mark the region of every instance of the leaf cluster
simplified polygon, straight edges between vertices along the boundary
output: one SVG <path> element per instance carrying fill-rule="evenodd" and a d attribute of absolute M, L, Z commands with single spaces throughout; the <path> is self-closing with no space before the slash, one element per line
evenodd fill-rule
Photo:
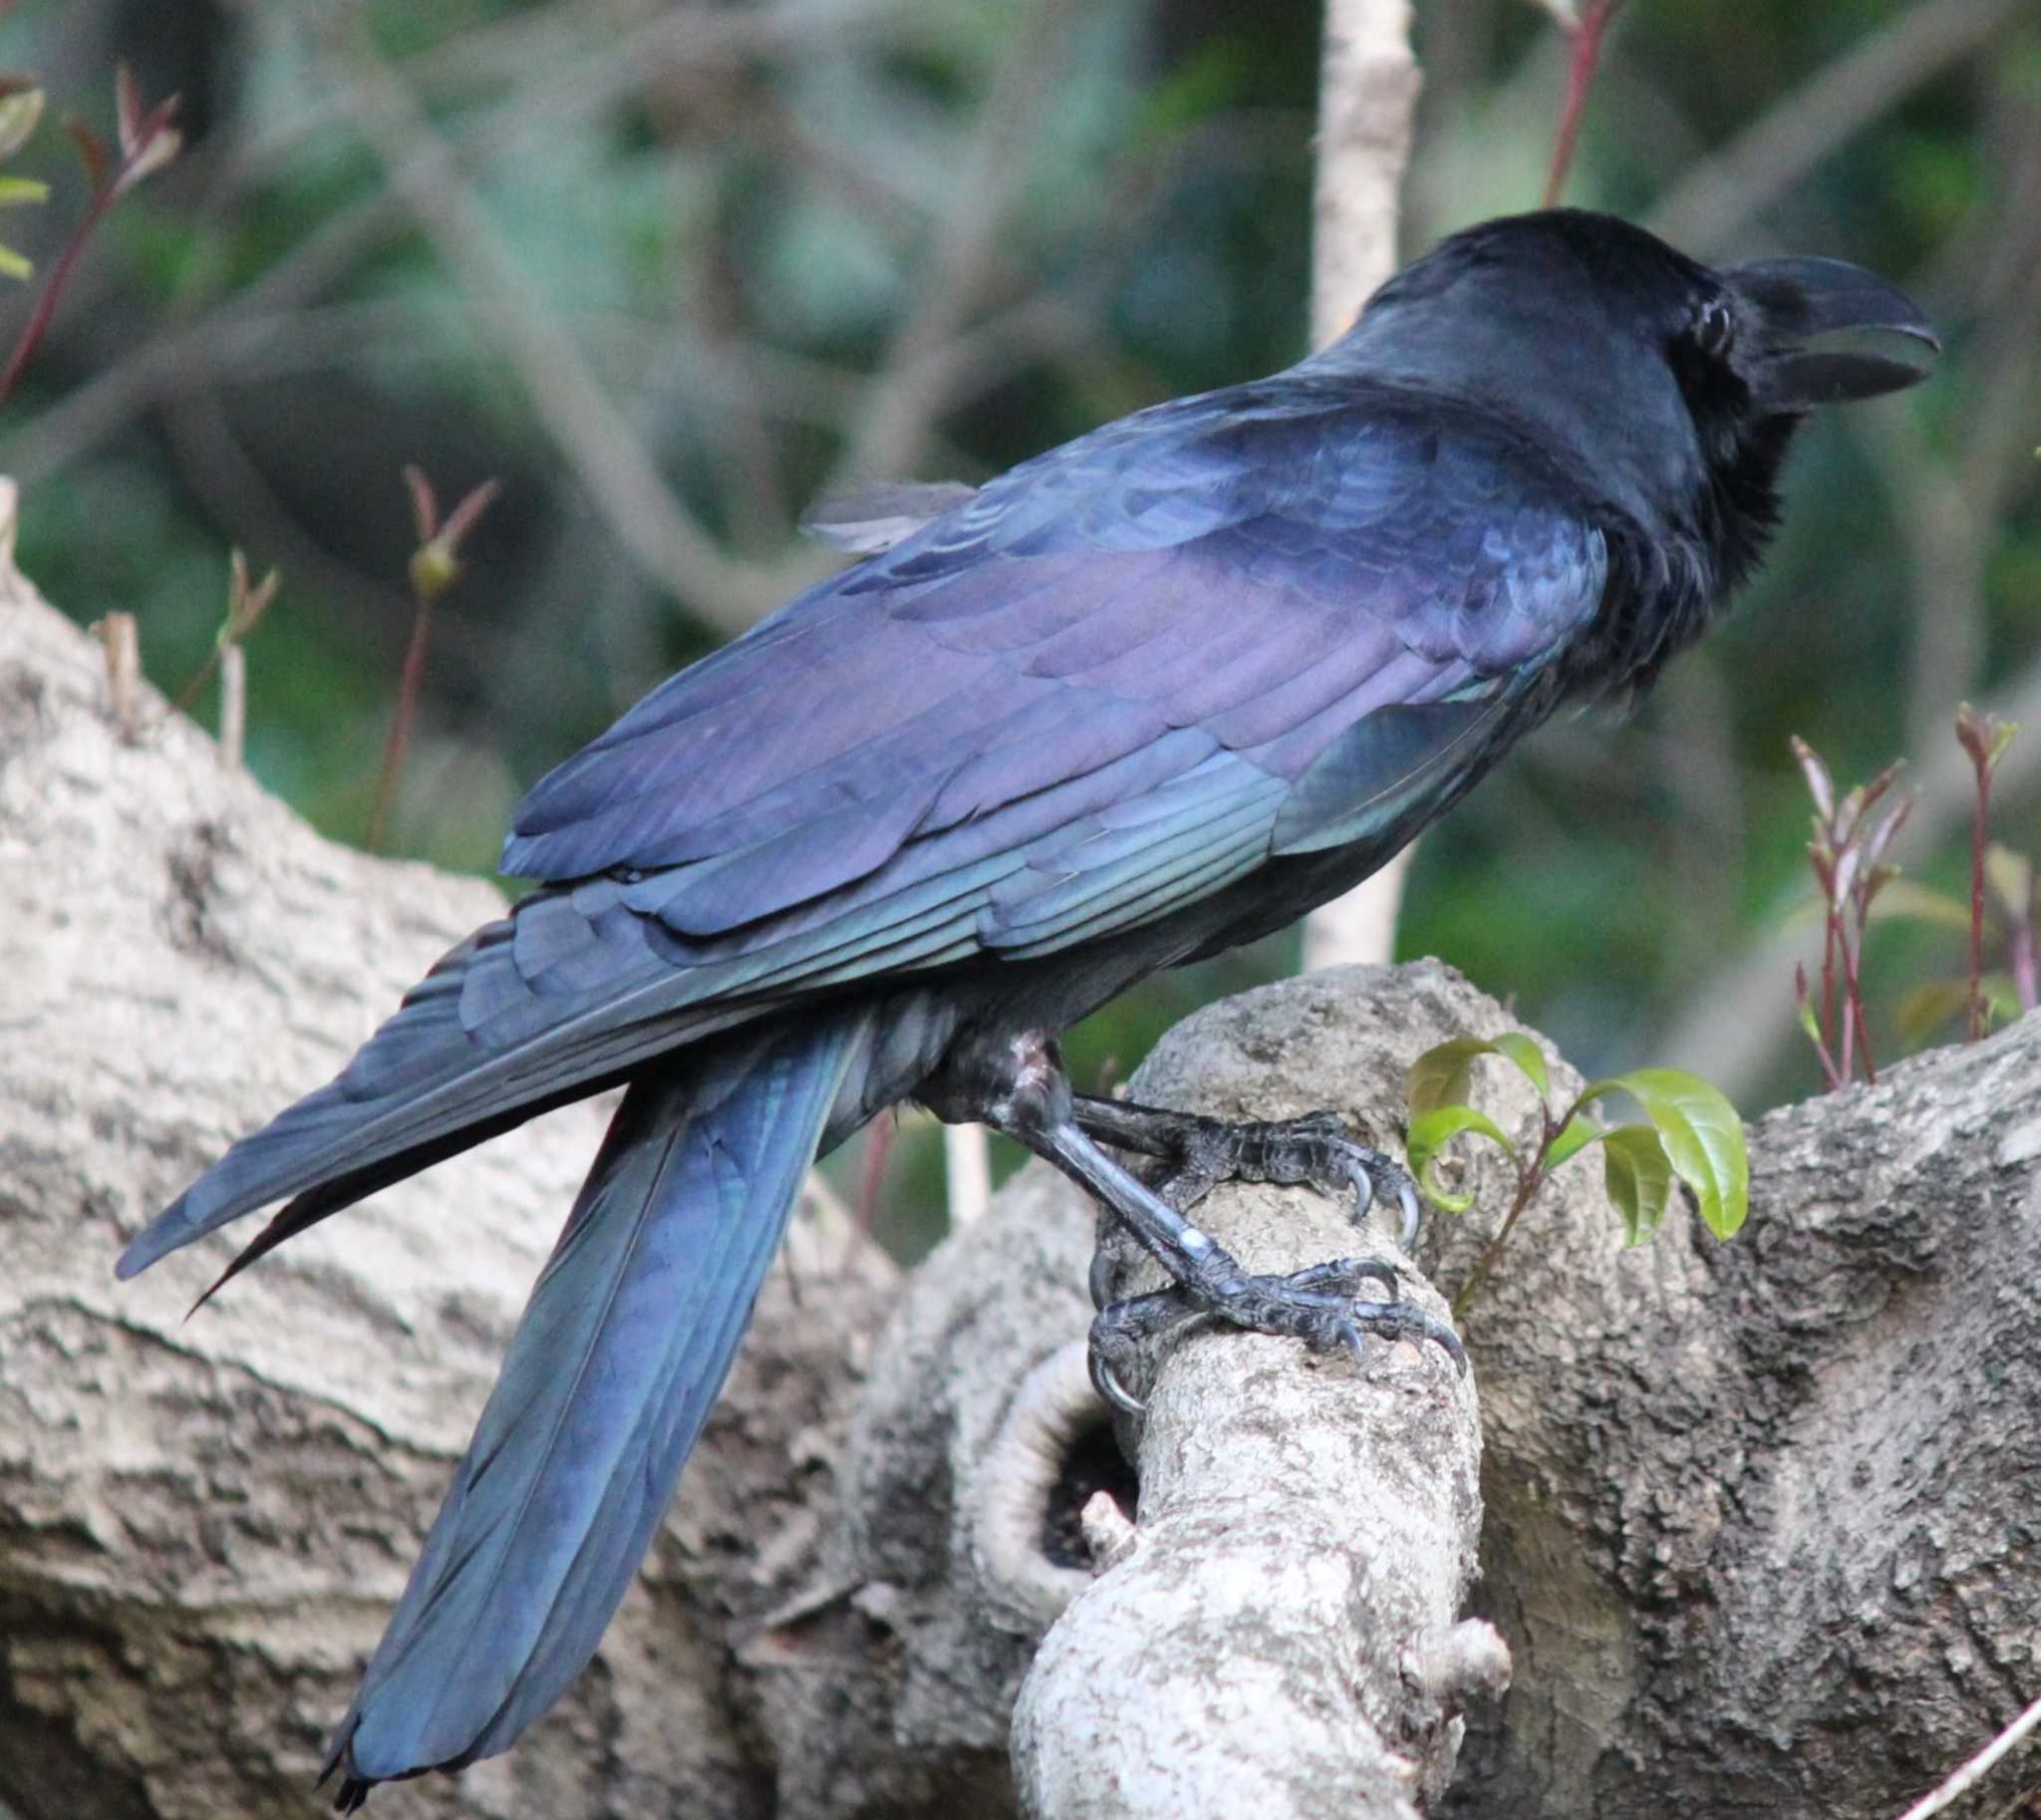
<path fill-rule="evenodd" d="M 1494 1039 L 1459 1038 L 1428 1050 L 1411 1064 L 1406 1082 L 1408 1160 L 1427 1198 L 1443 1212 L 1465 1213 L 1474 1199 L 1443 1184 L 1437 1171 L 1444 1147 L 1459 1136 L 1477 1136 L 1501 1148 L 1518 1175 L 1513 1204 L 1455 1302 L 1456 1313 L 1471 1300 L 1489 1274 L 1511 1230 L 1553 1171 L 1591 1146 L 1602 1146 L 1605 1190 L 1621 1218 L 1625 1245 L 1642 1245 L 1660 1229 L 1675 1183 L 1681 1184 L 1703 1221 L 1718 1238 L 1731 1238 L 1748 1215 L 1749 1166 L 1741 1119 L 1723 1093 L 1690 1072 L 1649 1066 L 1590 1082 L 1564 1104 L 1557 1102 L 1543 1052 L 1528 1034 L 1512 1031 Z M 1536 1146 L 1522 1146 L 1471 1101 L 1475 1063 L 1483 1057 L 1501 1058 L 1518 1069 L 1540 1096 L 1540 1124 Z M 1588 1115 L 1590 1107 L 1612 1097 L 1626 1097 L 1642 1111 L 1641 1120 L 1606 1125 Z"/>

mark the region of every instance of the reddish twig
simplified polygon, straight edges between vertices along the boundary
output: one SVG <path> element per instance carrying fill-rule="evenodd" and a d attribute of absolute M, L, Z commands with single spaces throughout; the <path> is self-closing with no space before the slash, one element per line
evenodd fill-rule
<path fill-rule="evenodd" d="M 52 322 L 59 302 L 91 238 L 114 204 L 139 182 L 173 159 L 181 146 L 181 135 L 172 124 L 181 100 L 174 94 L 145 112 L 131 73 L 124 64 L 116 72 L 119 162 L 114 161 L 103 139 L 81 122 L 66 123 L 86 164 L 91 195 L 85 212 L 58 255 L 0 375 L 0 404 L 10 397 Z"/>
<path fill-rule="evenodd" d="M 418 467 L 408 464 L 402 471 L 410 495 L 419 544 L 408 564 L 408 577 L 417 607 L 403 668 L 398 697 L 379 771 L 377 787 L 365 844 L 371 852 L 379 850 L 406 755 L 425 666 L 434 603 L 459 578 L 459 547 L 499 489 L 499 482 L 491 478 L 472 489 L 441 523 L 432 484 Z"/>
<path fill-rule="evenodd" d="M 1622 0 L 1593 0 L 1577 21 L 1568 27 L 1571 43 L 1567 91 L 1542 203 L 1547 208 L 1558 203 L 1574 156 L 1582 116 L 1597 73 L 1603 42 Z"/>
<path fill-rule="evenodd" d="M 1875 823 L 1870 814 L 1895 783 L 1900 766 L 1892 765 L 1871 781 L 1838 800 L 1828 767 L 1806 743 L 1795 737 L 1791 744 L 1815 804 L 1809 857 L 1824 904 L 1825 934 L 1819 1003 L 1811 1005 L 1805 968 L 1797 967 L 1795 977 L 1802 1024 L 1815 1049 L 1831 1090 L 1849 1083 L 1861 1059 L 1867 1082 L 1876 1081 L 1876 1063 L 1863 1003 L 1861 971 L 1863 944 L 1875 897 L 1897 873 L 1886 855 L 1914 805 L 1912 797 L 1901 797 Z"/>
<path fill-rule="evenodd" d="M 1971 885 L 1966 1039 L 1976 1043 L 1988 1032 L 1989 1018 L 1982 988 L 1989 800 L 1992 773 L 2018 728 L 1964 702 L 1959 708 L 1955 724 L 1956 737 L 1972 763 L 1975 792 L 1972 826 Z"/>
<path fill-rule="evenodd" d="M 227 610 L 215 638 L 213 649 L 170 704 L 163 719 L 187 711 L 206 680 L 261 620 L 274 598 L 281 578 L 273 567 L 260 583 L 253 583 L 244 553 L 237 547 L 230 552 Z"/>

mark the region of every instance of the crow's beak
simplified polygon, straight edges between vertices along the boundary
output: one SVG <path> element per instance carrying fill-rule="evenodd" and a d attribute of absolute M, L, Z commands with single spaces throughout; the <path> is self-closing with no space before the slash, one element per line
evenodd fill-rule
<path fill-rule="evenodd" d="M 1791 257 L 1752 261 L 1729 269 L 1723 276 L 1764 318 L 1771 347 L 1752 379 L 1765 405 L 1781 411 L 1803 410 L 1817 405 L 1871 398 L 1912 385 L 1927 376 L 1927 362 L 1848 349 L 1809 350 L 1801 345 L 1810 338 L 1844 332 L 1904 336 L 1938 354 L 1941 344 L 1930 322 L 1906 295 L 1875 274 L 1847 262 L 1819 257 Z"/>

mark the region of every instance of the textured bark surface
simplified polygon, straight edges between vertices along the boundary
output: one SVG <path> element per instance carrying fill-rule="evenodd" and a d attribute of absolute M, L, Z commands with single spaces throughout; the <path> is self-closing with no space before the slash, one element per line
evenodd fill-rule
<path fill-rule="evenodd" d="M 331 1074 L 437 955 L 503 904 L 490 887 L 361 855 L 321 840 L 146 691 L 127 738 L 108 713 L 101 649 L 8 574 L 0 587 L 0 1797 L 23 1819 L 307 1814 L 324 1739 L 385 1620 L 495 1370 L 504 1340 L 601 1133 L 601 1108 L 572 1107 L 365 1204 L 291 1245 L 186 1321 L 186 1311 L 232 1251 L 216 1239 L 123 1286 L 111 1274 L 120 1243 L 234 1137 Z M 894 1273 L 840 1232 L 824 1237 L 811 1212 L 799 1225 L 804 1300 L 796 1311 L 784 1270 L 767 1282 L 758 1346 L 741 1361 L 648 1571 L 575 1693 L 514 1756 L 378 1794 L 377 1811 L 402 1815 L 765 1813 L 772 1775 L 727 1642 L 731 1620 L 784 1596 L 815 1543 L 849 1399 Z"/>
<path fill-rule="evenodd" d="M 1177 1344 L 1152 1380 L 1133 1386 L 1150 1405 L 1129 1442 L 1139 1461 L 1139 1522 L 1120 1559 L 1059 1621 L 1034 1664 L 1016 1717 L 1016 1764 L 1024 1812 L 1040 1817 L 1211 1814 L 1409 1816 L 1449 1780 L 1468 1689 L 1437 1666 L 1462 1660 L 1448 1640 L 1464 1606 L 1480 1531 L 1479 1430 L 1473 1384 L 1437 1347 L 1367 1341 L 1364 1369 L 1288 1341 L 1209 1329 Z M 1416 1051 L 1455 1032 L 1457 981 L 1413 1018 L 1409 978 L 1373 969 L 1306 978 L 1193 1017 L 1170 1034 L 1129 1085 L 1133 1098 L 1229 1116 L 1276 1119 L 1328 1108 L 1379 1132 L 1400 1112 L 1402 1070 Z M 1353 1227 L 1349 1203 L 1298 1188 L 1235 1186 L 1213 1192 L 1196 1215 L 1251 1272 L 1285 1272 L 1333 1256 L 1376 1256 L 1411 1269 L 1382 1226 Z M 1115 1297 L 1163 1287 L 1160 1270 L 1114 1228 L 1099 1233 Z M 1430 1286 L 1411 1276 L 1404 1293 L 1437 1318 L 1446 1310 Z"/>
<path fill-rule="evenodd" d="M 1542 1218 L 1467 1331 L 1484 1388 L 1484 1609 L 1518 1652 L 1519 1679 L 1499 1720 L 1477 1726 L 1447 1813 L 1637 1817 L 1675 1811 L 1820 1818 L 1891 1815 L 1938 1780 L 2041 1690 L 2041 1017 L 2031 1016 L 1980 1045 L 1914 1058 L 1868 1087 L 1781 1110 L 1752 1128 L 1753 1213 L 1745 1235 L 1723 1247 L 1684 1227 L 1643 1252 L 1616 1255 L 1590 1209 Z M 2031 1759 L 2002 1771 L 1994 1794 L 2041 1788 Z"/>
<path fill-rule="evenodd" d="M 324 844 L 147 698 L 133 740 L 108 719 L 99 649 L 9 580 L 0 605 L 0 1801 L 22 1819 L 307 1813 L 319 1749 L 398 1589 L 600 1122 L 563 1114 L 332 1222 L 182 1321 L 225 1245 L 115 1286 L 118 1243 L 232 1136 L 332 1070 L 433 955 L 498 906 L 491 891 Z M 1092 1213 L 1058 1182 L 1028 1171 L 906 1283 L 811 1214 L 795 1271 L 773 1273 L 751 1339 L 641 1582 L 575 1694 L 505 1759 L 376 1794 L 381 1814 L 1002 1816 L 1016 1811 L 1008 1718 L 1042 1634 L 1178 1559 L 1156 1594 L 1205 1639 L 1194 1649 L 1116 1624 L 1109 1695 L 1152 1684 L 1180 1729 L 1127 1773 L 1206 1747 L 1205 1715 L 1224 1713 L 1220 1772 L 1247 1761 L 1300 1687 L 1335 1685 L 1337 1762 L 1312 1757 L 1306 1778 L 1343 1811 L 1371 1812 L 1339 1777 L 1371 1759 L 1400 1799 L 1428 1796 L 1450 1765 L 1454 1709 L 1495 1661 L 1451 1621 L 1472 1522 L 1470 1395 L 1432 1357 L 1374 1343 L 1365 1369 L 1237 1334 L 1195 1336 L 1164 1363 L 1144 1434 L 1138 1526 L 1094 1504 L 1090 1533 L 1118 1552 L 1094 1584 L 1076 1515 L 1100 1487 L 1135 1497 L 1080 1376 Z M 1543 1817 L 1706 1813 L 1887 1817 L 1983 1739 L 2040 1683 L 2041 1019 L 1978 1046 L 1924 1057 L 1868 1089 L 1783 1111 L 1754 1129 L 1755 1213 L 1743 1239 L 1720 1247 L 1676 1215 L 1657 1245 L 1623 1253 L 1591 1160 L 1562 1171 L 1464 1326 L 1481 1394 L 1481 1582 L 1474 1594 L 1516 1659 L 1506 1699 L 1471 1699 L 1456 1781 L 1432 1812 Z M 1140 1076 L 1148 1098 L 1269 1117 L 1326 1106 L 1383 1125 L 1409 1057 L 1444 1036 L 1507 1029 L 1503 1012 L 1437 964 L 1314 975 L 1213 1009 L 1179 1027 Z M 1216 1194 L 1199 1216 L 1268 1268 L 1362 1247 L 1329 1204 L 1296 1190 Z M 1294 1648 L 1248 1632 L 1209 1628 L 1226 1595 L 1203 1577 L 1239 1538 L 1312 1627 Z M 1464 1173 L 1486 1214 L 1429 1224 L 1418 1263 L 1451 1286 L 1507 1195 L 1500 1166 L 1476 1149 Z M 1040 1812 L 1140 1812 L 1150 1786 L 1108 1809 L 1048 1790 L 1046 1747 L 1076 1735 L 1034 1700 L 1020 1755 Z M 1486 1063 L 1481 1098 L 1508 1128 L 1529 1124 L 1528 1087 Z M 1270 1700 L 1243 1700 L 1272 1659 L 1292 1671 Z"/>

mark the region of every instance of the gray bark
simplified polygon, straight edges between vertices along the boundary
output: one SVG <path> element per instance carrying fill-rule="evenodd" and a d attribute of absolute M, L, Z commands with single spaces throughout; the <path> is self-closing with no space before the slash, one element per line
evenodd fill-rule
<path fill-rule="evenodd" d="M 1067 1612 L 1020 1730 L 1019 1772 L 1037 1813 L 1140 1812 L 1184 1763 L 1208 1778 L 1177 1812 L 1235 1811 L 1243 1775 L 1269 1808 L 1534 1815 L 1889 1815 L 1990 1733 L 2041 1680 L 2037 1547 L 2041 1019 L 1917 1060 L 1880 1085 L 1780 1112 L 1752 1131 L 1758 1186 L 1747 1234 L 1723 1247 L 1674 1218 L 1657 1245 L 1624 1253 L 1590 1160 L 1565 1170 L 1464 1327 L 1481 1398 L 1480 1500 L 1473 1495 L 1472 1393 L 1437 1359 L 1372 1343 L 1365 1368 L 1238 1334 L 1200 1334 L 1159 1363 L 1132 1524 L 1090 1494 L 1127 1486 L 1078 1373 L 1092 1216 L 1060 1183 L 1029 1170 L 906 1283 L 811 1208 L 793 1283 L 780 1273 L 641 1583 L 574 1695 L 506 1758 L 376 1794 L 381 1814 L 1003 1815 L 1017 1811 L 1009 1716 L 1045 1632 Z M 0 603 L 0 1804 L 44 1816 L 302 1815 L 322 1741 L 399 1587 L 600 1119 L 563 1114 L 362 1207 L 285 1250 L 183 1323 L 224 1245 L 115 1286 L 118 1243 L 233 1136 L 330 1072 L 432 956 L 497 907 L 488 890 L 321 842 L 145 694 L 130 739 L 107 716 L 99 650 L 9 578 Z M 1209 1010 L 1178 1029 L 1140 1078 L 1147 1097 L 1264 1117 L 1329 1105 L 1391 1132 L 1401 1067 L 1429 1043 L 1509 1021 L 1449 970 L 1434 964 L 1314 975 Z M 1220 1192 L 1199 1217 L 1267 1269 L 1363 1246 L 1329 1204 L 1295 1190 Z M 1180 1729 L 1100 1773 L 1125 1778 L 1119 1807 L 1074 1791 L 1072 1687 L 1140 1726 L 1175 1713 Z M 1418 1264 L 1453 1285 L 1506 1196 L 1499 1166 L 1477 1149 L 1465 1171 L 1485 1213 L 1430 1224 Z M 1501 1659 L 1457 1609 L 1481 1505 L 1477 1604 L 1515 1656 L 1508 1696 L 1484 1698 Z M 1331 1721 L 1292 1747 L 1288 1793 L 1254 1752 L 1313 1709 Z M 1499 1066 L 1482 1091 L 1507 1126 L 1529 1118 L 1527 1091 Z M 1267 1583 L 1230 1610 L 1212 1565 Z"/>

